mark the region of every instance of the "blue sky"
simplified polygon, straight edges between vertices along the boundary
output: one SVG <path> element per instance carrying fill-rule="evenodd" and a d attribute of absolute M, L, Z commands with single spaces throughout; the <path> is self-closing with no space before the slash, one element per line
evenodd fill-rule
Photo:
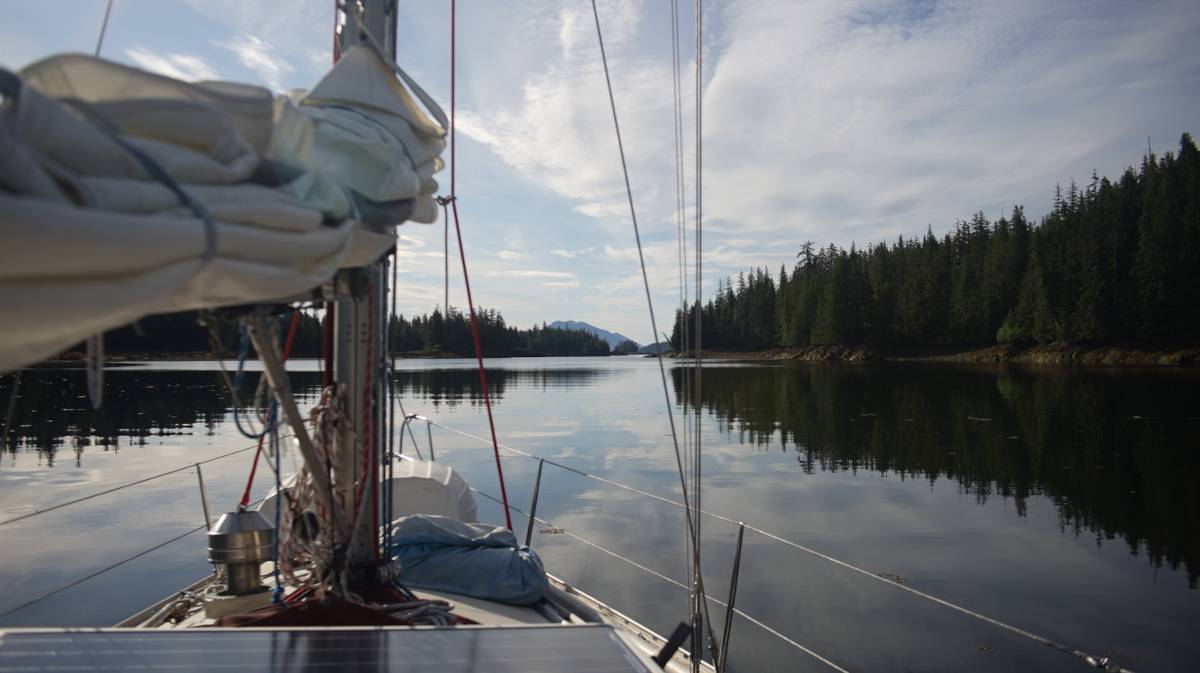
<path fill-rule="evenodd" d="M 707 2 L 703 58 L 705 290 L 718 278 L 752 266 L 791 266 L 800 243 L 867 243 L 923 233 L 928 224 L 941 233 L 979 209 L 994 218 L 1019 203 L 1034 217 L 1047 211 L 1055 183 L 1117 173 L 1140 158 L 1148 139 L 1157 151 L 1172 149 L 1183 131 L 1200 132 L 1200 6 L 1194 0 L 1145 2 L 1024 0 L 974 2 L 815 1 Z M 521 326 L 559 319 L 584 320 L 648 343 L 650 331 L 588 1 L 459 2 L 459 198 L 476 300 Z M 330 65 L 331 0 L 116 0 L 102 55 L 185 79 L 218 78 L 261 83 L 276 90 L 311 87 Z M 669 12 L 667 1 L 607 0 L 599 4 L 661 330 L 678 299 Z M 106 0 L 6 1 L 0 37 L 0 64 L 14 69 L 56 52 L 93 51 Z M 400 64 L 448 107 L 448 0 L 401 0 Z M 400 305 L 404 312 L 426 312 L 442 302 L 441 224 L 402 227 Z M 690 209 L 693 195 L 693 23 L 690 5 L 681 8 L 684 48 L 685 176 Z M 458 267 L 452 264 L 451 304 L 465 304 Z"/>

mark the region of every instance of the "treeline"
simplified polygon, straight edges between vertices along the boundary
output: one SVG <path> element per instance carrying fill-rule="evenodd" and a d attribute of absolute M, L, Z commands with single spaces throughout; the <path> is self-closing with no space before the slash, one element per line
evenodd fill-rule
<path fill-rule="evenodd" d="M 585 331 L 549 328 L 545 324 L 528 329 L 521 329 L 507 325 L 500 313 L 489 309 L 477 309 L 476 316 L 485 355 L 494 356 L 589 356 L 610 355 L 607 341 Z M 418 316 L 408 319 L 402 316 L 394 317 L 390 326 L 391 344 L 394 352 L 446 352 L 465 357 L 474 356 L 474 348 L 470 325 L 470 316 L 451 306 L 445 316 L 436 308 L 432 314 Z"/>
<path fill-rule="evenodd" d="M 702 308 L 703 348 L 741 350 L 831 345 L 861 345 L 887 350 L 927 346 L 980 346 L 1000 342 L 1057 343 L 1111 342 L 1188 343 L 1200 342 L 1200 153 L 1190 134 L 1183 134 L 1177 154 L 1146 154 L 1139 169 L 1128 168 L 1116 182 L 1094 175 L 1085 187 L 1056 188 L 1053 210 L 1034 226 L 1019 206 L 993 223 L 981 212 L 939 239 L 930 228 L 921 240 L 900 238 L 895 244 L 880 243 L 864 249 L 817 248 L 805 242 L 790 273 L 782 266 L 776 279 L 764 268 L 719 282 L 717 292 Z M 677 351 L 685 335 L 693 348 L 696 305 L 677 312 L 671 342 Z"/>
<path fill-rule="evenodd" d="M 538 327 L 523 329 L 508 326 L 499 311 L 482 309 L 476 312 L 485 356 L 585 356 L 610 354 L 607 342 L 585 331 Z M 138 354 L 206 352 L 212 350 L 207 329 L 200 326 L 196 311 L 145 317 L 136 323 L 107 333 L 105 337 L 106 352 Z M 391 316 L 389 337 L 392 353 L 448 353 L 464 357 L 475 356 L 469 317 L 452 306 L 445 317 L 439 310 L 409 319 L 403 316 Z M 321 316 L 312 311 L 301 311 L 291 353 L 294 357 L 314 357 L 321 354 L 323 332 Z M 218 339 L 225 353 L 236 353 L 239 342 L 238 320 L 232 315 L 218 314 Z M 286 334 L 292 316 L 288 314 L 280 318 L 280 334 Z"/>
<path fill-rule="evenodd" d="M 200 313 L 192 311 L 148 316 L 136 322 L 104 334 L 105 352 L 131 354 L 184 353 L 208 353 L 212 348 L 208 330 L 200 325 Z M 311 311 L 302 311 L 290 355 L 301 357 L 314 357 L 320 355 L 323 331 L 320 317 Z M 213 317 L 217 324 L 217 339 L 224 353 L 237 353 L 240 336 L 238 318 L 231 314 L 216 313 Z M 286 335 L 291 318 L 290 314 L 280 319 L 280 331 Z"/>

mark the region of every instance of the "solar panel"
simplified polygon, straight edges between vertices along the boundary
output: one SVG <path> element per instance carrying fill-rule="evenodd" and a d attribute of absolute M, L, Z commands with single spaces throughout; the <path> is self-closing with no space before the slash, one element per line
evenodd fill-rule
<path fill-rule="evenodd" d="M 572 671 L 591 673 L 649 673 L 653 671 L 606 625 L 563 625 L 555 626 L 413 629 L 384 629 L 339 628 L 290 630 L 260 629 L 185 629 L 173 630 L 97 629 L 24 630 L 0 631 L 0 671 L 167 671 L 186 673 L 191 671 L 254 672 L 266 671 L 441 672 L 530 673 Z"/>

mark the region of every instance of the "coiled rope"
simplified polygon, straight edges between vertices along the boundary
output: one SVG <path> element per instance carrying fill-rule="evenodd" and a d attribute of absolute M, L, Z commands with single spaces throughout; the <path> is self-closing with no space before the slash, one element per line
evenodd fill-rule
<path fill-rule="evenodd" d="M 249 504 L 253 485 L 266 434 L 259 437 L 257 448 L 243 494 L 239 502 L 239 509 L 245 510 Z M 299 323 L 300 311 L 294 310 L 286 339 L 286 343 L 282 355 L 282 362 L 286 363 L 293 345 Z"/>

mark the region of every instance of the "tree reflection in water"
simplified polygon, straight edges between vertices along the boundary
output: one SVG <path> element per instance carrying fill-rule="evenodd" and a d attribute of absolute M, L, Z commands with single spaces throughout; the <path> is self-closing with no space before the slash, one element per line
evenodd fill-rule
<path fill-rule="evenodd" d="M 212 436 L 230 413 L 230 397 L 217 371 L 147 369 L 142 367 L 114 368 L 105 372 L 104 404 L 100 410 L 92 410 L 88 401 L 84 371 L 78 368 L 33 368 L 23 372 L 11 433 L 7 437 L 6 451 L 29 450 L 39 452 L 51 466 L 59 450 L 68 444 L 74 450 L 77 463 L 88 446 L 115 451 L 123 444 L 143 444 L 152 436 L 187 435 L 199 432 Z M 394 384 L 401 400 L 430 401 L 434 407 L 483 404 L 478 372 L 473 369 L 434 369 L 422 371 L 396 370 Z M 518 385 L 524 388 L 565 388 L 584 386 L 613 372 L 582 368 L 532 370 L 496 368 L 488 371 L 489 392 L 494 403 L 501 403 L 509 386 Z M 290 378 L 302 408 L 316 401 L 320 392 L 321 374 L 314 371 L 293 371 Z M 241 405 L 250 405 L 260 375 L 248 371 L 241 388 Z M 11 388 L 12 376 L 0 377 L 0 397 L 6 407 Z"/>
<path fill-rule="evenodd" d="M 1124 539 L 1133 555 L 1145 553 L 1155 566 L 1186 567 L 1191 587 L 1196 588 L 1200 565 L 1200 490 L 1193 487 L 1200 468 L 1200 395 L 1195 374 L 1186 370 L 1144 371 L 1109 369 L 952 367 L 935 365 L 894 365 L 872 366 L 798 365 L 705 368 L 699 405 L 715 416 L 724 431 L 746 444 L 762 447 L 776 445 L 795 452 L 805 471 L 866 470 L 908 478 L 952 479 L 981 503 L 996 495 L 1013 500 L 1018 514 L 1024 517 L 1029 496 L 1046 496 L 1056 504 L 1063 530 L 1088 531 L 1101 540 Z M 682 386 L 682 370 L 673 370 L 677 402 L 697 407 L 693 389 Z"/>

